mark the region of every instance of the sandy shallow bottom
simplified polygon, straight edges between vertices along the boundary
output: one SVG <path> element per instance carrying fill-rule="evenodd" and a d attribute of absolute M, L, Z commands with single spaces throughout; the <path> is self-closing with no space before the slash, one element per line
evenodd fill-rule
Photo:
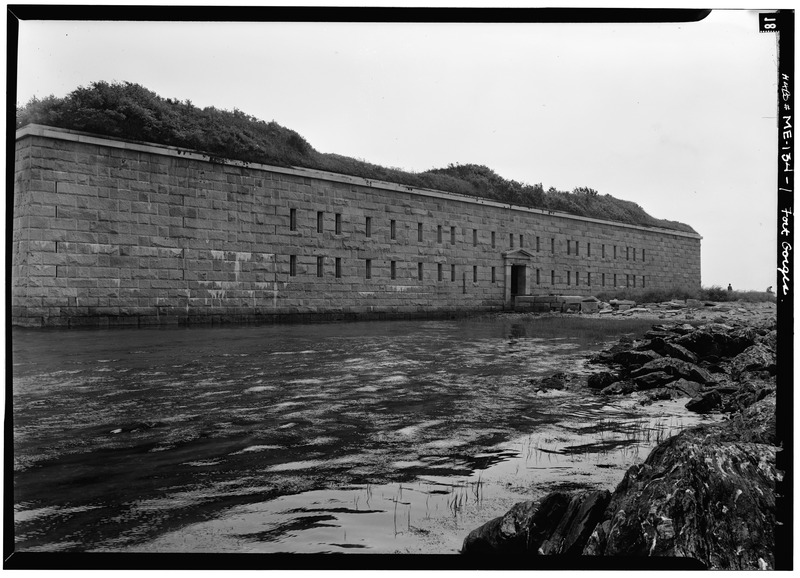
<path fill-rule="evenodd" d="M 591 409 L 586 416 L 572 415 L 573 419 L 539 429 L 536 433 L 504 442 L 473 457 L 496 462 L 467 476 L 422 475 L 412 482 L 358 485 L 342 488 L 311 491 L 229 509 L 217 519 L 190 525 L 128 549 L 132 551 L 169 552 L 201 551 L 255 553 L 291 552 L 409 553 L 413 554 L 458 553 L 466 535 L 474 528 L 503 513 L 519 501 L 541 498 L 550 491 L 591 488 L 614 490 L 629 466 L 641 462 L 658 441 L 689 427 L 715 418 L 688 414 L 683 406 L 687 400 L 671 400 L 642 408 L 635 397 L 624 401 Z M 298 463 L 291 465 L 298 473 L 317 464 Z M 597 408 L 608 418 L 606 423 L 594 420 Z M 397 468 L 420 466 L 420 462 L 394 463 Z"/>

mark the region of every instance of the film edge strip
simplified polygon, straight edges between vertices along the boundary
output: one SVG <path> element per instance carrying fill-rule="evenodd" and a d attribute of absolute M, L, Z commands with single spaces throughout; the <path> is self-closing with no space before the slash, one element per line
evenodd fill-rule
<path fill-rule="evenodd" d="M 776 291 L 777 303 L 777 341 L 776 352 L 778 367 L 776 382 L 778 396 L 776 406 L 776 433 L 777 437 L 776 468 L 784 475 L 776 480 L 775 505 L 776 516 L 775 539 L 775 570 L 791 570 L 793 566 L 793 528 L 792 524 L 793 502 L 793 424 L 794 397 L 793 393 L 794 315 L 793 251 L 794 237 L 794 215 L 793 211 L 794 181 L 794 10 L 779 10 L 758 14 L 759 33 L 776 33 L 778 50 L 777 93 L 777 265 Z"/>

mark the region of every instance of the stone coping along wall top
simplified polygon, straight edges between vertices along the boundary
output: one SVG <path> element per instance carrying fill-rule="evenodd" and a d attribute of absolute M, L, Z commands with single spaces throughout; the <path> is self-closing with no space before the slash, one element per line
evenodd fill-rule
<path fill-rule="evenodd" d="M 173 146 L 112 138 L 78 131 L 35 124 L 30 124 L 16 130 L 16 141 L 28 136 L 38 136 L 167 156 L 183 158 L 249 168 L 284 174 L 363 186 L 490 206 L 575 220 L 609 225 L 701 240 L 700 234 L 657 227 L 651 227 L 576 215 L 542 209 L 519 206 L 471 196 L 411 186 L 312 169 L 298 167 L 288 168 L 221 158 L 196 151 Z"/>

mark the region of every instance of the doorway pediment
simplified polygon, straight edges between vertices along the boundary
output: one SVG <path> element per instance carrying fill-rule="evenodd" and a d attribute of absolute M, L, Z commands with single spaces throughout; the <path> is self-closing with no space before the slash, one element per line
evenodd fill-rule
<path fill-rule="evenodd" d="M 519 249 L 510 250 L 502 253 L 503 257 L 508 260 L 508 259 L 531 260 L 535 255 L 522 248 L 517 248 Z"/>

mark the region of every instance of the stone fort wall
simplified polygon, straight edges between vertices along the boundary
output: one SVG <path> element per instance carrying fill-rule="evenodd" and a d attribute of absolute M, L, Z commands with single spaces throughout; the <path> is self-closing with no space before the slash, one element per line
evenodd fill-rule
<path fill-rule="evenodd" d="M 164 146 L 115 140 L 32 124 L 16 132 L 12 254 L 12 322 L 17 325 L 58 326 L 181 323 L 227 321 L 285 321 L 304 318 L 402 317 L 509 308 L 515 294 L 549 294 L 590 295 L 620 287 L 642 292 L 652 289 L 700 287 L 700 235 L 642 227 L 500 204 L 491 201 L 324 172 L 211 160 L 205 155 Z"/>

